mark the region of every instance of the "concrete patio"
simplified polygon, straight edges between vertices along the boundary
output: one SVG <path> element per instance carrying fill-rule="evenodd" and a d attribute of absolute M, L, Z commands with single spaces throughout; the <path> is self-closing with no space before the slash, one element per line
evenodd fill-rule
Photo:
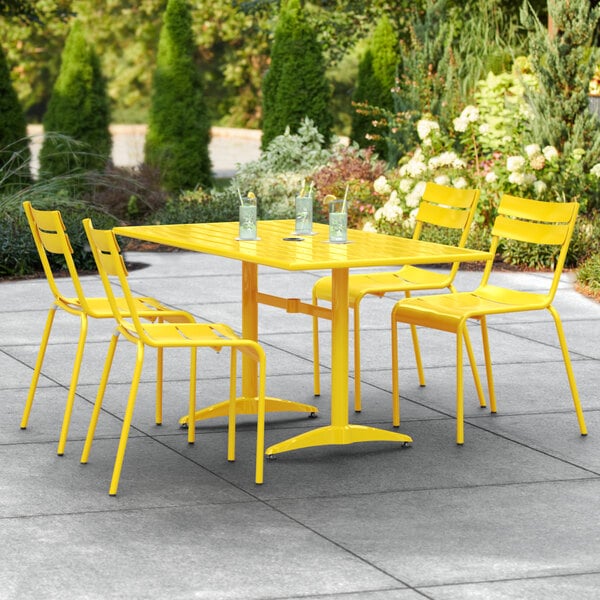
<path fill-rule="evenodd" d="M 454 340 L 449 334 L 423 330 L 421 337 L 428 386 L 419 388 L 407 328 L 400 332 L 401 356 L 402 431 L 415 439 L 410 447 L 378 443 L 313 448 L 283 454 L 265 464 L 265 485 L 253 484 L 254 418 L 240 417 L 237 462 L 226 461 L 226 427 L 223 418 L 200 424 L 196 444 L 190 447 L 177 421 L 187 407 L 187 353 L 175 351 L 166 354 L 164 425 L 154 425 L 154 356 L 147 357 L 118 495 L 109 498 L 108 489 L 134 358 L 132 344 L 120 344 L 89 463 L 81 466 L 79 459 L 112 326 L 109 322 L 91 322 L 66 454 L 58 458 L 56 448 L 78 333 L 78 320 L 58 313 L 28 429 L 21 431 L 19 424 L 51 295 L 44 279 L 0 283 L 0 366 L 4 417 L 0 423 L 0 455 L 3 467 L 0 483 L 0 596 L 3 600 L 84 599 L 336 600 L 597 599 L 600 586 L 600 305 L 575 292 L 571 274 L 565 274 L 555 305 L 562 315 L 589 431 L 587 438 L 580 435 L 550 314 L 525 314 L 489 320 L 499 411 L 495 416 L 478 406 L 471 379 L 466 377 L 466 444 L 458 448 L 454 442 Z M 130 274 L 134 291 L 189 310 L 200 319 L 224 321 L 240 330 L 240 265 L 236 261 L 185 252 L 128 254 L 128 260 L 145 265 Z M 330 340 L 324 324 L 322 397 L 312 396 L 311 320 L 261 306 L 260 339 L 268 355 L 268 394 L 317 404 L 321 415 L 315 420 L 295 413 L 268 414 L 267 446 L 327 421 L 329 413 Z M 363 301 L 363 412 L 350 414 L 351 421 L 392 429 L 389 316 L 395 297 Z M 227 396 L 228 356 L 207 351 L 200 356 L 199 404 L 206 405 Z M 310 299 L 310 289 L 322 272 L 289 273 L 259 268 L 259 283 L 262 291 Z M 548 274 L 503 272 L 498 275 L 533 291 L 547 284 Z M 461 270 L 456 283 L 460 290 L 475 286 L 481 273 Z M 96 276 L 84 277 L 89 293 L 101 294 Z M 480 337 L 475 329 L 473 339 L 481 366 Z"/>

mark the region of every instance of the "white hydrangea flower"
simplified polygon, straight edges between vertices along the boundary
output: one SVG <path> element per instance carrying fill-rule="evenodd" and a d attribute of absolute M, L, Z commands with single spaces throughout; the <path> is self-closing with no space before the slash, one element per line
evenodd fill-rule
<path fill-rule="evenodd" d="M 429 169 L 433 171 L 437 169 L 441 166 L 441 161 L 439 156 L 435 156 L 431 158 L 430 158 L 428 162 L 428 165 Z"/>
<path fill-rule="evenodd" d="M 382 208 L 382 215 L 384 219 L 390 222 L 393 222 L 401 219 L 403 215 L 403 211 L 401 207 L 394 203 L 387 202 Z"/>
<path fill-rule="evenodd" d="M 415 228 L 418 209 L 415 208 L 415 209 L 410 212 L 408 218 L 404 220 L 403 225 L 402 223 L 403 228 L 407 230 L 411 230 Z"/>
<path fill-rule="evenodd" d="M 400 180 L 399 185 L 399 189 L 402 193 L 406 193 L 409 192 L 413 185 L 413 180 L 408 178 L 404 178 Z"/>
<path fill-rule="evenodd" d="M 590 173 L 593 175 L 598 178 L 600 178 L 600 163 L 597 163 L 591 168 Z"/>
<path fill-rule="evenodd" d="M 558 152 L 554 146 L 549 145 L 543 148 L 542 152 L 547 161 L 551 162 L 551 161 L 555 159 L 559 156 Z"/>
<path fill-rule="evenodd" d="M 497 175 L 494 171 L 490 171 L 490 172 L 486 174 L 485 179 L 486 182 L 489 183 L 493 183 L 497 181 L 498 180 L 498 176 Z"/>
<path fill-rule="evenodd" d="M 525 181 L 525 177 L 523 173 L 516 171 L 518 172 L 511 172 L 509 176 L 508 181 L 513 184 L 520 186 L 524 185 Z"/>
<path fill-rule="evenodd" d="M 363 227 L 363 231 L 368 232 L 377 233 L 377 229 L 375 225 L 372 221 L 368 221 L 364 223 Z"/>
<path fill-rule="evenodd" d="M 537 155 L 540 154 L 541 150 L 540 146 L 537 144 L 530 144 L 525 147 L 525 152 L 528 158 L 532 158 Z"/>
<path fill-rule="evenodd" d="M 447 151 L 440 154 L 439 159 L 440 165 L 447 166 L 455 166 L 456 162 L 460 160 L 454 151 Z"/>
<path fill-rule="evenodd" d="M 479 126 L 478 130 L 480 134 L 485 135 L 491 132 L 491 128 L 489 124 L 490 123 L 483 123 Z"/>
<path fill-rule="evenodd" d="M 537 197 L 541 196 L 547 189 L 547 184 L 543 181 L 541 180 L 537 180 L 533 185 L 534 191 Z"/>
<path fill-rule="evenodd" d="M 435 121 L 426 119 L 422 119 L 417 122 L 417 131 L 418 135 L 421 140 L 427 140 L 433 130 L 439 130 L 439 124 Z"/>
<path fill-rule="evenodd" d="M 450 184 L 450 179 L 447 175 L 443 174 L 445 175 L 438 175 L 438 176 L 434 178 L 434 182 L 439 185 L 446 185 L 446 186 Z"/>
<path fill-rule="evenodd" d="M 526 185 L 533 185 L 537 180 L 536 176 L 532 173 L 526 173 L 528 174 L 524 174 L 524 178 L 523 178 L 525 186 Z"/>
<path fill-rule="evenodd" d="M 463 177 L 457 177 L 459 178 L 455 178 L 452 182 L 453 186 L 454 187 L 458 189 L 466 189 L 467 187 L 467 182 L 465 178 Z"/>
<path fill-rule="evenodd" d="M 406 174 L 414 178 L 420 177 L 427 169 L 426 164 L 419 158 L 417 159 L 412 159 L 405 165 L 406 169 Z"/>
<path fill-rule="evenodd" d="M 540 153 L 530 156 L 530 166 L 535 170 L 539 170 L 543 169 L 546 163 L 546 159 L 543 154 Z"/>
<path fill-rule="evenodd" d="M 373 188 L 376 193 L 383 195 L 391 193 L 391 188 L 389 185 L 385 176 L 382 175 L 376 179 L 373 184 Z"/>
<path fill-rule="evenodd" d="M 507 159 L 507 170 L 512 173 L 522 170 L 525 165 L 525 161 L 524 157 L 518 155 L 516 156 L 509 156 Z"/>
<path fill-rule="evenodd" d="M 455 131 L 458 132 L 464 132 L 466 131 L 469 124 L 468 120 L 462 117 L 458 117 L 453 120 L 453 126 Z"/>
<path fill-rule="evenodd" d="M 478 108 L 472 105 L 467 105 L 463 110 L 460 117 L 465 119 L 470 122 L 476 122 L 479 118 L 479 112 Z"/>

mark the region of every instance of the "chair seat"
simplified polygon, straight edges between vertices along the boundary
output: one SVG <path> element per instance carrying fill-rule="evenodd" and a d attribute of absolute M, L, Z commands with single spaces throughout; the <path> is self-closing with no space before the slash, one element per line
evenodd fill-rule
<path fill-rule="evenodd" d="M 159 317 L 170 322 L 189 322 L 191 318 L 190 315 L 181 310 L 171 310 L 163 305 L 155 299 L 150 297 L 134 297 L 134 301 L 139 315 L 145 318 L 152 320 Z M 94 318 L 113 318 L 113 313 L 108 298 L 104 297 L 86 297 L 87 309 L 87 314 Z M 75 297 L 61 297 L 56 303 L 66 310 L 73 313 L 84 312 L 81 301 Z M 115 299 L 118 307 L 124 314 L 129 311 L 125 298 L 120 297 Z"/>
<path fill-rule="evenodd" d="M 451 332 L 457 332 L 464 320 L 470 318 L 477 318 L 483 315 L 500 314 L 512 312 L 545 309 L 548 304 L 547 296 L 528 292 L 518 291 L 490 285 L 485 285 L 472 292 L 464 292 L 415 297 L 403 300 L 396 305 L 393 312 L 394 320 Z"/>
<path fill-rule="evenodd" d="M 376 295 L 382 298 L 386 293 L 430 289 L 441 289 L 447 287 L 451 281 L 451 276 L 446 272 L 435 272 L 422 268 L 408 265 L 399 270 L 392 272 L 388 271 L 349 275 L 349 302 L 352 307 L 356 299 L 368 294 Z M 330 275 L 318 280 L 314 287 L 314 291 L 317 298 L 322 300 L 331 301 L 332 295 L 332 279 Z"/>

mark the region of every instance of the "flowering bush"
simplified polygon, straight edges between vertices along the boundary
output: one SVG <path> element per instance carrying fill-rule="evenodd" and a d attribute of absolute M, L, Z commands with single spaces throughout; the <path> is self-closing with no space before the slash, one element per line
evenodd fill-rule
<path fill-rule="evenodd" d="M 401 160 L 398 168 L 386 174 L 386 183 L 391 189 L 387 202 L 374 214 L 374 222 L 368 226 L 382 232 L 409 235 L 414 228 L 414 217 L 427 181 L 459 188 L 473 187 L 482 190 L 476 223 L 480 226 L 489 229 L 495 217 L 495 208 L 503 193 L 543 200 L 579 201 L 582 205 L 582 212 L 595 208 L 600 187 L 600 162 L 585 172 L 584 149 L 577 149 L 568 156 L 562 155 L 552 146 L 541 147 L 535 143 L 521 146 L 509 135 L 505 135 L 505 144 L 497 151 L 486 151 L 485 138 L 489 131 L 488 125 L 476 106 L 467 106 L 453 122 L 454 130 L 444 138 L 438 123 L 430 117 L 421 118 L 416 127 L 420 145 L 412 153 Z"/>
<path fill-rule="evenodd" d="M 327 195 L 332 195 L 338 198 L 344 198 L 347 189 L 348 207 L 348 227 L 360 227 L 367 221 L 372 220 L 374 213 L 385 201 L 392 189 L 386 187 L 383 176 L 386 167 L 386 163 L 378 159 L 372 148 L 362 150 L 355 146 L 344 147 L 339 145 L 331 161 L 313 173 L 311 180 L 316 190 L 316 200 L 322 202 Z M 322 215 L 326 215 L 327 208 L 321 205 L 317 207 Z"/>

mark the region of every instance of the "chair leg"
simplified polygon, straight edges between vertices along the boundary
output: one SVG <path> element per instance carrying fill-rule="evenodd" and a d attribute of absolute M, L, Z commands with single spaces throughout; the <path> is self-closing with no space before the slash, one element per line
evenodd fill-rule
<path fill-rule="evenodd" d="M 457 344 L 456 351 L 456 443 L 461 446 L 464 442 L 464 400 L 463 377 L 463 355 L 462 351 L 463 341 L 463 331 L 465 327 L 464 323 L 457 329 L 456 344 Z"/>
<path fill-rule="evenodd" d="M 43 363 L 48 342 L 57 308 L 57 306 L 52 306 L 49 310 L 39 349 L 25 406 L 20 426 L 21 430 L 27 428 L 29 418 Z"/>
<path fill-rule="evenodd" d="M 490 412 L 495 414 L 497 410 L 495 392 L 489 343 L 489 339 L 486 316 L 482 316 L 480 320 L 485 361 L 486 369 L 486 376 L 488 383 L 488 389 L 490 404 Z"/>
<path fill-rule="evenodd" d="M 360 297 L 356 299 L 354 307 L 354 378 L 354 386 L 355 390 L 354 395 L 354 408 L 355 412 L 361 412 L 362 408 L 361 401 L 361 361 L 360 338 L 360 302 L 361 298 Z"/>
<path fill-rule="evenodd" d="M 425 387 L 426 384 L 419 343 L 417 329 L 415 325 L 410 325 L 411 336 L 413 345 L 414 353 L 418 374 L 419 383 L 421 387 Z"/>
<path fill-rule="evenodd" d="M 264 468 L 264 456 L 265 452 L 264 447 L 266 408 L 266 360 L 262 348 L 258 347 L 256 352 L 260 358 L 259 363 L 259 394 L 258 399 L 257 422 L 256 460 L 255 484 L 263 484 Z"/>
<path fill-rule="evenodd" d="M 163 363 L 164 349 L 160 346 L 157 350 L 157 362 L 156 375 L 157 379 L 156 384 L 156 395 L 155 418 L 156 425 L 162 425 L 163 413 L 163 379 L 164 375 L 163 370 L 164 361 Z"/>
<path fill-rule="evenodd" d="M 557 332 L 565 366 L 577 417 L 581 435 L 587 435 L 587 430 L 581 405 L 573 371 L 562 323 L 557 311 L 551 306 L 547 308 L 553 316 Z"/>
<path fill-rule="evenodd" d="M 72 372 L 69 390 L 64 412 L 62 425 L 57 450 L 57 455 L 61 456 L 64 454 L 72 412 L 79 375 L 84 352 L 87 333 L 88 321 L 86 313 L 81 313 L 80 318 L 81 319 L 80 334 L 76 352 L 76 356 Z"/>
<path fill-rule="evenodd" d="M 425 387 L 426 385 L 420 349 L 417 330 L 416 326 L 411 324 L 410 327 L 414 353 L 417 369 L 420 387 Z M 405 298 L 410 298 L 411 294 L 408 289 L 405 293 Z"/>
<path fill-rule="evenodd" d="M 482 408 L 486 408 L 486 402 L 481 383 L 472 346 L 467 326 L 464 327 L 464 340 L 467 351 L 473 377 L 480 405 Z"/>
<path fill-rule="evenodd" d="M 392 423 L 394 427 L 400 427 L 400 409 L 399 386 L 398 363 L 398 338 L 397 325 L 395 315 L 395 311 L 393 308 L 391 319 L 391 355 L 392 359 L 391 363 L 392 375 Z"/>
<path fill-rule="evenodd" d="M 320 360 L 319 337 L 319 323 L 317 315 L 312 317 L 313 333 L 313 376 L 314 396 L 320 396 Z M 313 291 L 312 304 L 315 306 L 319 303 Z"/>
<path fill-rule="evenodd" d="M 190 350 L 190 371 L 189 394 L 188 422 L 188 444 L 195 444 L 195 423 L 196 401 L 197 369 L 197 348 L 193 346 Z"/>
<path fill-rule="evenodd" d="M 114 333 L 111 338 L 98 390 L 83 449 L 80 461 L 83 464 L 87 463 L 89 456 L 104 396 L 117 344 L 119 337 L 119 333 Z"/>
<path fill-rule="evenodd" d="M 231 348 L 230 365 L 230 385 L 228 411 L 228 432 L 227 455 L 227 459 L 230 463 L 235 461 L 236 429 L 236 413 L 237 367 L 237 352 L 236 348 L 232 346 Z"/>
<path fill-rule="evenodd" d="M 123 422 L 122 429 L 109 490 L 109 496 L 116 496 L 120 477 L 130 428 L 134 410 L 137 393 L 143 365 L 144 353 L 144 347 L 142 343 L 138 343 L 136 361 L 133 378 Z M 188 429 L 194 429 L 193 427 Z"/>

